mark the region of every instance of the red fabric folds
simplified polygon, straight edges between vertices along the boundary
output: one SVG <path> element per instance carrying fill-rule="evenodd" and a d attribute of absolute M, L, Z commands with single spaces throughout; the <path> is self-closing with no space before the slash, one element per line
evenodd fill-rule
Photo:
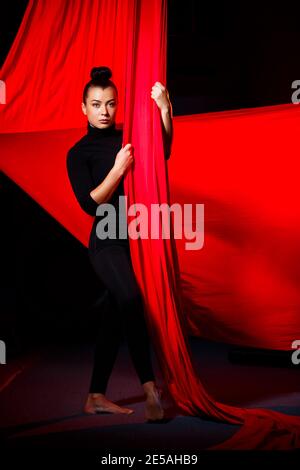
<path fill-rule="evenodd" d="M 169 164 L 171 203 L 204 203 L 204 245 L 202 249 L 190 251 L 185 248 L 185 240 L 176 240 L 183 294 L 185 314 L 188 318 L 190 330 L 194 335 L 239 345 L 270 349 L 291 351 L 292 342 L 300 337 L 300 253 L 299 248 L 300 226 L 300 211 L 298 197 L 299 150 L 295 140 L 300 124 L 300 106 L 286 105 L 178 117 L 174 118 L 174 142 L 172 155 Z"/>
<path fill-rule="evenodd" d="M 29 0 L 21 25 L 1 71 L 1 78 L 6 84 L 6 105 L 1 108 L 0 125 L 1 132 L 18 132 L 78 128 L 85 127 L 86 119 L 81 110 L 81 104 L 83 87 L 89 79 L 90 70 L 95 64 L 108 66 L 112 68 L 121 103 L 124 101 L 126 53 L 128 26 L 124 19 L 128 17 L 132 7 L 131 0 L 101 0 L 91 1 L 75 0 L 71 2 L 63 0 L 56 0 L 52 2 L 36 0 Z M 123 123 L 123 109 L 121 106 L 118 113 L 118 121 Z"/>
<path fill-rule="evenodd" d="M 166 82 L 167 0 L 118 0 L 86 2 L 82 0 L 47 2 L 31 0 L 17 37 L 1 72 L 1 79 L 7 83 L 7 104 L 2 109 L 0 120 L 2 132 L 11 133 L 20 132 L 28 135 L 13 134 L 14 145 L 8 135 L 2 136 L 2 142 L 10 142 L 10 147 L 3 157 L 3 170 L 24 188 L 55 217 L 85 243 L 92 222 L 76 205 L 69 186 L 65 166 L 66 152 L 75 133 L 66 129 L 84 127 L 85 118 L 81 115 L 80 104 L 83 85 L 87 81 L 90 68 L 95 65 L 109 65 L 114 73 L 114 80 L 119 88 L 121 104 L 118 120 L 124 119 L 124 143 L 132 142 L 134 148 L 135 162 L 133 170 L 127 174 L 124 185 L 128 208 L 141 202 L 148 210 L 149 227 L 151 220 L 151 205 L 176 202 L 176 196 L 185 198 L 186 190 L 195 196 L 191 202 L 210 203 L 209 195 L 217 194 L 219 179 L 206 188 L 204 179 L 201 183 L 202 192 L 198 193 L 198 183 L 192 171 L 185 165 L 190 151 L 197 158 L 209 159 L 201 152 L 201 141 L 186 151 L 184 138 L 189 133 L 189 119 L 182 123 L 183 137 L 173 148 L 174 157 L 178 148 L 178 168 L 173 180 L 178 190 L 170 198 L 168 166 L 173 164 L 164 161 L 160 114 L 150 95 L 152 85 L 157 81 Z M 232 438 L 210 449 L 291 449 L 300 447 L 300 418 L 264 409 L 247 409 L 230 406 L 216 401 L 204 388 L 196 371 L 188 342 L 186 311 L 190 295 L 202 303 L 200 288 L 203 284 L 195 277 L 200 273 L 205 274 L 201 265 L 202 252 L 182 251 L 182 244 L 172 239 L 142 238 L 130 241 L 131 255 L 136 276 L 142 292 L 149 328 L 164 375 L 165 383 L 181 412 L 242 426 Z M 216 336 L 216 329 L 209 330 L 209 315 L 199 323 L 191 318 L 189 326 L 199 332 L 206 326 L 209 335 Z M 198 129 L 208 128 L 211 119 L 210 137 L 214 135 L 221 119 L 215 115 L 200 123 Z M 204 263 L 214 275 L 223 276 L 218 270 L 220 265 L 209 264 L 209 255 L 218 256 L 208 249 Z M 265 121 L 266 128 L 276 124 L 277 115 L 270 113 L 270 119 Z M 49 142 L 49 153 L 38 154 L 46 137 Z M 218 158 L 220 165 L 225 159 L 217 154 L 217 145 L 208 158 Z M 232 155 L 231 143 L 225 141 L 226 156 Z M 222 168 L 224 178 L 230 174 L 232 166 Z M 230 188 L 225 195 L 235 199 L 237 194 Z M 235 323 L 230 338 L 234 341 L 238 328 Z M 218 214 L 222 214 L 225 205 L 214 206 Z M 49 167 L 55 177 L 55 186 L 49 177 Z M 299 325 L 293 311 L 292 317 L 299 332 Z M 233 113 L 223 124 L 230 126 Z M 204 168 L 208 175 L 212 170 L 207 164 Z M 198 290 L 194 295 L 191 281 Z M 226 327 L 226 310 L 222 320 Z M 244 197 L 247 193 L 243 188 L 239 188 Z M 188 277 L 190 261 L 192 277 Z M 192 263 L 199 258 L 199 266 Z M 255 149 L 260 152 L 260 142 Z M 226 339 L 221 333 L 218 339 Z M 235 158 L 232 165 L 239 161 Z M 190 138 L 196 140 L 193 133 Z M 182 147 L 186 152 L 183 157 Z"/>
<path fill-rule="evenodd" d="M 206 416 L 234 424 L 243 424 L 242 429 L 226 442 L 213 447 L 215 449 L 247 449 L 251 448 L 278 449 L 287 449 L 300 446 L 300 418 L 262 409 L 246 409 L 233 407 L 217 402 L 207 393 L 196 373 L 187 339 L 187 333 L 183 310 L 177 253 L 172 239 L 162 239 L 161 225 L 158 239 L 148 238 L 130 239 L 131 254 L 136 276 L 142 292 L 150 331 L 161 363 L 168 388 L 180 409 L 188 414 Z M 161 125 L 158 111 L 150 97 L 151 86 L 157 81 L 166 82 L 166 46 L 167 30 L 166 0 L 154 0 L 150 3 L 144 0 L 134 2 L 135 9 L 130 30 L 135 32 L 129 42 L 126 82 L 132 85 L 127 88 L 123 144 L 131 142 L 134 148 L 135 160 L 134 170 L 128 173 L 124 183 L 125 193 L 128 198 L 128 207 L 137 203 L 143 203 L 147 208 L 149 228 L 151 224 L 151 205 L 156 204 L 171 203 L 167 185 L 168 177 L 164 157 Z"/>

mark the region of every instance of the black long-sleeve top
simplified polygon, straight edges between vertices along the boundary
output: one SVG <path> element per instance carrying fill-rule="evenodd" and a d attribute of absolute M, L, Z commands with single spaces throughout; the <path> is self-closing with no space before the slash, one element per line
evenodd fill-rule
<path fill-rule="evenodd" d="M 108 215 L 96 216 L 96 211 L 99 204 L 91 197 L 90 192 L 98 186 L 105 178 L 114 165 L 116 156 L 122 146 L 123 130 L 117 129 L 114 122 L 110 127 L 100 129 L 92 126 L 88 120 L 87 127 L 87 134 L 85 135 L 69 149 L 67 156 L 67 169 L 70 182 L 76 198 L 81 207 L 86 213 L 95 217 L 89 240 L 89 250 L 96 251 L 105 246 L 116 244 L 126 245 L 130 244 L 128 238 L 119 238 L 119 211 L 124 209 L 119 207 L 119 196 L 124 196 L 124 188 L 123 183 L 124 177 L 120 180 L 119 184 L 110 199 L 107 203 L 113 204 L 116 210 L 116 239 L 112 238 L 100 239 L 96 233 L 96 226 L 99 221 Z M 127 221 L 125 212 L 122 219 Z"/>

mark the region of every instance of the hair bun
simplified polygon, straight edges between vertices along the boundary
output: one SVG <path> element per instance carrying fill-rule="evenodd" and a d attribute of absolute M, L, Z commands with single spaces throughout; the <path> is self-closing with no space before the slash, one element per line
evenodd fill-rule
<path fill-rule="evenodd" d="M 92 68 L 90 75 L 92 80 L 97 81 L 105 81 L 109 80 L 112 76 L 112 73 L 110 68 L 105 66 L 99 66 L 101 67 L 96 67 Z"/>

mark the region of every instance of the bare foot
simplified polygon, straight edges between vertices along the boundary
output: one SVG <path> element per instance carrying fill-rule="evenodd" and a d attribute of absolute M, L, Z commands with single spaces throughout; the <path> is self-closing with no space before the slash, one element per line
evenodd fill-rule
<path fill-rule="evenodd" d="M 130 414 L 134 413 L 134 410 L 129 408 L 119 406 L 106 398 L 103 394 L 89 394 L 86 404 L 85 403 L 84 411 L 89 414 L 94 414 L 98 413 L 105 412 L 116 414 Z"/>
<path fill-rule="evenodd" d="M 144 388 L 146 395 L 145 412 L 145 416 L 146 420 L 152 421 L 161 420 L 164 416 L 164 412 L 161 401 L 162 390 L 158 388 L 152 383 L 148 382 L 149 386 Z"/>

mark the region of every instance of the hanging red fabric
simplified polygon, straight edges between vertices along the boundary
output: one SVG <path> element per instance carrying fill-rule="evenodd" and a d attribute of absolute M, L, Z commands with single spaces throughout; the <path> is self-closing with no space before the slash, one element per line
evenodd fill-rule
<path fill-rule="evenodd" d="M 271 410 L 238 408 L 217 402 L 207 393 L 195 371 L 188 342 L 186 326 L 182 308 L 178 261 L 175 247 L 172 239 L 162 239 L 160 226 L 160 239 L 146 238 L 130 239 L 131 256 L 136 276 L 142 292 L 150 331 L 163 370 L 166 383 L 179 408 L 187 414 L 205 416 L 234 424 L 243 424 L 242 428 L 231 438 L 224 443 L 210 449 L 288 449 L 300 447 L 300 418 L 296 416 L 288 416 Z M 128 198 L 128 207 L 136 203 L 142 203 L 147 207 L 148 226 L 151 227 L 151 204 L 170 203 L 168 188 L 168 178 L 163 149 L 162 132 L 159 113 L 150 97 L 151 86 L 157 81 L 166 83 L 167 0 L 133 1 L 134 15 L 130 18 L 132 35 L 128 42 L 126 81 L 128 85 L 125 106 L 125 116 L 123 144 L 131 142 L 134 148 L 135 162 L 134 170 L 128 173 L 124 181 L 125 194 Z"/>
<path fill-rule="evenodd" d="M 120 92 L 120 103 L 126 102 L 123 110 L 120 106 L 119 120 L 125 119 L 123 143 L 133 143 L 135 159 L 134 169 L 127 174 L 124 184 L 128 207 L 138 202 L 147 206 L 150 226 L 151 204 L 170 203 L 168 165 L 164 160 L 160 117 L 158 109 L 149 94 L 155 81 L 166 82 L 167 0 L 118 0 L 86 2 L 82 0 L 47 2 L 30 0 L 20 29 L 1 72 L 1 79 L 7 83 L 7 104 L 1 110 L 0 123 L 3 134 L 1 140 L 6 151 L 2 158 L 3 170 L 55 217 L 83 241 L 91 226 L 91 220 L 76 205 L 69 187 L 65 166 L 66 151 L 76 139 L 73 128 L 84 129 L 85 120 L 80 110 L 81 93 L 92 65 L 106 65 L 112 68 L 115 82 Z M 150 331 L 164 374 L 165 383 L 180 411 L 187 414 L 214 419 L 228 423 L 242 425 L 234 436 L 213 449 L 292 449 L 300 447 L 300 418 L 264 409 L 248 409 L 229 406 L 214 400 L 204 388 L 196 372 L 188 342 L 186 316 L 183 302 L 178 255 L 174 239 L 130 239 L 131 256 L 136 276 L 142 292 Z M 101 47 L 103 36 L 106 42 L 106 48 Z M 45 138 L 50 145 L 45 149 Z M 114 17 L 114 23 L 106 20 Z"/>

